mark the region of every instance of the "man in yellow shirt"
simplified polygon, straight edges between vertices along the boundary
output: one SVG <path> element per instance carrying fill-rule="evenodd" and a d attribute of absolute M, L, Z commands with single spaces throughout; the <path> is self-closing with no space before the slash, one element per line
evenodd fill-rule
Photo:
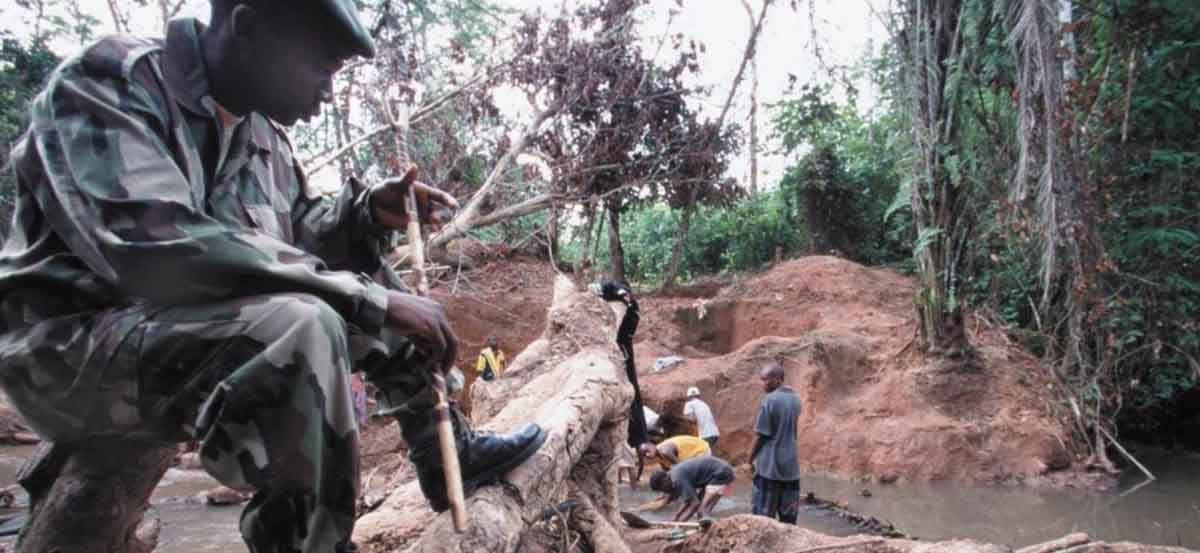
<path fill-rule="evenodd" d="M 486 347 L 481 351 L 477 361 L 476 368 L 481 378 L 485 381 L 490 381 L 501 376 L 506 368 L 506 358 L 504 353 L 499 347 L 498 341 L 497 337 L 493 335 L 488 338 Z"/>
<path fill-rule="evenodd" d="M 656 445 L 648 443 L 643 444 L 638 448 L 643 458 L 650 460 L 656 459 L 663 470 L 668 470 L 675 465 L 693 458 L 711 455 L 711 449 L 708 442 L 696 436 L 686 435 L 679 435 L 667 439 Z"/>

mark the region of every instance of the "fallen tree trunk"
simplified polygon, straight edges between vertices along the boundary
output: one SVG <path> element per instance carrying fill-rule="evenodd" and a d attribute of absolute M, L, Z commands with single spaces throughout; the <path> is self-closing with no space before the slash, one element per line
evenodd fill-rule
<path fill-rule="evenodd" d="M 170 444 L 134 442 L 108 438 L 98 438 L 70 445 L 43 443 L 17 474 L 18 482 L 28 491 L 30 499 L 29 517 L 18 539 L 17 551 L 75 553 L 147 553 L 156 547 L 159 525 L 157 518 L 143 519 L 151 493 L 169 466 L 176 449 Z"/>
<path fill-rule="evenodd" d="M 555 283 L 555 296 L 544 335 L 518 356 L 503 377 L 482 387 L 471 410 L 477 419 L 487 410 L 497 413 L 481 426 L 486 430 L 505 431 L 532 419 L 545 429 L 549 437 L 539 452 L 507 476 L 503 483 L 479 490 L 466 501 L 470 527 L 464 534 L 455 534 L 449 516 L 430 513 L 415 481 L 396 490 L 379 509 L 358 519 L 354 539 L 365 552 L 514 551 L 551 517 L 565 500 L 574 499 L 567 525 L 596 552 L 628 553 L 618 528 L 614 453 L 624 439 L 624 422 L 632 397 L 632 389 L 621 372 L 616 351 L 608 340 L 614 331 L 610 312 L 600 300 L 578 290 L 563 276 Z"/>
<path fill-rule="evenodd" d="M 601 349 L 609 353 L 615 361 L 621 359 L 612 343 L 617 319 L 605 303 L 592 295 L 577 290 L 569 278 L 560 276 L 555 280 L 554 295 L 542 336 L 514 358 L 502 376 L 491 382 L 477 381 L 470 389 L 471 414 L 474 422 L 483 423 L 495 416 L 535 378 L 552 370 L 569 357 L 587 349 Z"/>

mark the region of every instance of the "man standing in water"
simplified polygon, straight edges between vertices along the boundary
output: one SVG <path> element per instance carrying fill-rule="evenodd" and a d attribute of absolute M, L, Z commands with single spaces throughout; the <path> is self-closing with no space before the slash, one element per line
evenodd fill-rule
<path fill-rule="evenodd" d="M 759 376 L 766 393 L 761 403 L 755 426 L 756 437 L 751 454 L 754 472 L 752 501 L 754 514 L 774 518 L 786 523 L 795 524 L 798 516 L 800 492 L 799 480 L 800 476 L 797 446 L 797 427 L 802 408 L 800 399 L 792 388 L 784 384 L 785 371 L 779 363 L 773 362 L 761 368 Z"/>
<path fill-rule="evenodd" d="M 413 187 L 423 223 L 441 223 L 440 209 L 458 206 L 450 195 L 407 178 L 387 180 L 367 190 L 347 185 L 335 199 L 313 195 L 282 127 L 315 115 L 332 96 L 332 76 L 353 55 L 374 56 L 374 45 L 349 0 L 212 0 L 210 26 L 189 18 L 172 21 L 162 42 L 115 36 L 95 42 L 57 68 L 31 107 L 31 125 L 11 152 L 17 179 L 14 227 L 0 254 L 0 381 L 14 405 L 39 434 L 67 452 L 103 437 L 154 444 L 198 439 L 205 469 L 229 487 L 257 491 L 240 519 L 241 533 L 252 551 L 349 552 L 359 483 L 359 452 L 349 376 L 355 367 L 379 390 L 380 413 L 397 419 L 426 497 L 435 511 L 449 508 L 434 418 L 433 374 L 452 367 L 459 345 L 442 305 L 401 291 L 400 279 L 381 261 L 381 247 L 390 232 L 407 228 L 404 199 Z M 533 455 L 546 433 L 533 424 L 507 436 L 475 434 L 456 410 L 451 413 L 466 493 L 495 479 Z"/>

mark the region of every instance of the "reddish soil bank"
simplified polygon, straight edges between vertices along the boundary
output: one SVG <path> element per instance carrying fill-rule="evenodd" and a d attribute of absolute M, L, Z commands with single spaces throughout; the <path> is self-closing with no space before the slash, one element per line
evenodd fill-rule
<path fill-rule="evenodd" d="M 1064 429 L 1047 411 L 1046 373 L 1036 359 L 1008 341 L 1003 332 L 979 318 L 968 316 L 968 333 L 978 355 L 972 364 L 926 358 L 914 347 L 916 282 L 892 270 L 865 267 L 839 258 L 818 256 L 784 262 L 765 272 L 726 285 L 709 297 L 650 297 L 643 301 L 645 316 L 635 347 L 646 404 L 668 415 L 668 427 L 675 433 L 689 430 L 680 417 L 686 388 L 695 384 L 716 413 L 722 434 L 717 453 L 737 463 L 745 462 L 753 439 L 752 427 L 762 391 L 756 372 L 772 359 L 785 365 L 788 383 L 796 389 L 805 405 L 800 427 L 801 464 L 808 470 L 882 481 L 944 479 L 978 482 L 1027 479 L 1070 466 L 1072 460 L 1063 444 Z M 682 355 L 687 361 L 661 372 L 651 372 L 656 357 L 670 354 Z"/>

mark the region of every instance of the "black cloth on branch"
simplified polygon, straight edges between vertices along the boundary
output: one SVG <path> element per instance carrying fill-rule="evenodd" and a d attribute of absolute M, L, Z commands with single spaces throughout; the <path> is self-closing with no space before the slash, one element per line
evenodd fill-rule
<path fill-rule="evenodd" d="M 620 301 L 628 307 L 617 330 L 616 343 L 624 357 L 626 374 L 634 389 L 634 397 L 631 407 L 627 443 L 634 448 L 649 441 L 649 436 L 635 364 L 633 346 L 633 341 L 640 319 L 640 309 L 637 301 L 628 285 L 613 281 L 602 281 L 599 286 L 599 295 L 606 301 Z"/>

